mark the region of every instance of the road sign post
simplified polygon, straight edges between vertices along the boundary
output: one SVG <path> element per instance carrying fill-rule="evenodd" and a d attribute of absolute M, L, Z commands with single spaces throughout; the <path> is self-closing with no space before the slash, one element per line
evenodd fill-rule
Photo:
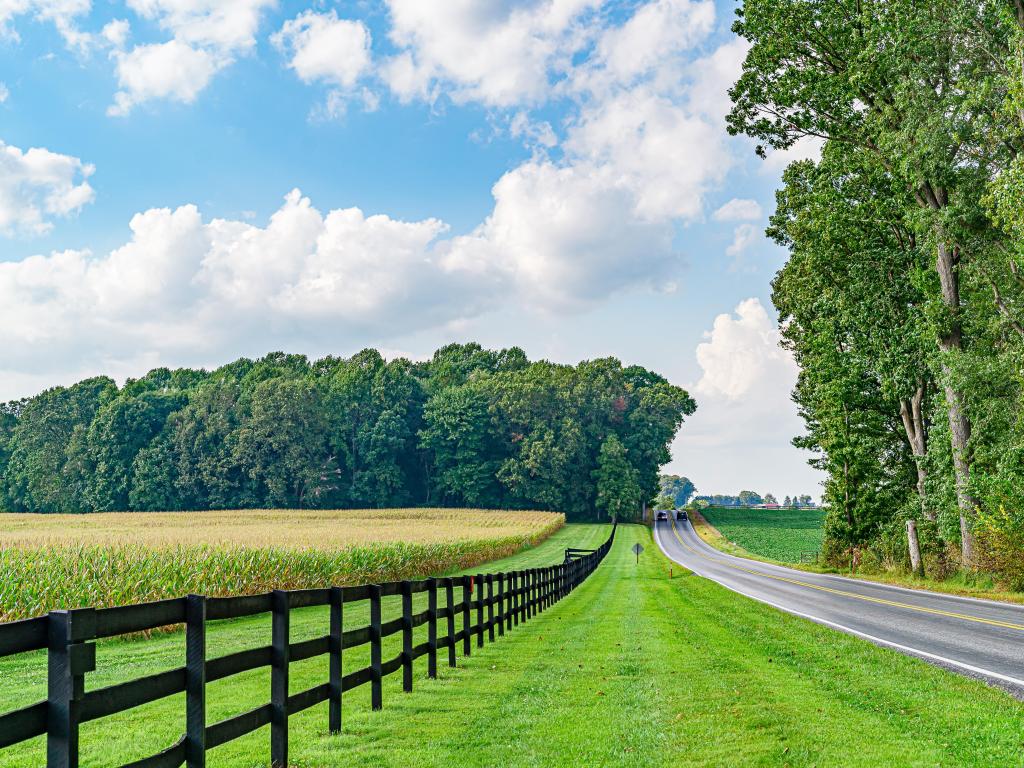
<path fill-rule="evenodd" d="M 633 544 L 632 550 L 636 556 L 636 561 L 638 565 L 639 559 L 639 555 L 644 551 L 644 547 L 639 543 Z"/>

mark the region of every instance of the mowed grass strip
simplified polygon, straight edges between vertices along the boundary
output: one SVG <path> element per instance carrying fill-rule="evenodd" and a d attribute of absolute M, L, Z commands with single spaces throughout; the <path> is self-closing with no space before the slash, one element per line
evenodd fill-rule
<path fill-rule="evenodd" d="M 798 563 L 803 556 L 813 555 L 821 550 L 823 537 L 824 511 L 819 509 L 758 509 L 710 507 L 701 511 L 702 516 L 727 539 L 753 555 L 781 562 Z"/>
<path fill-rule="evenodd" d="M 59 608 L 116 606 L 198 593 L 216 596 L 254 594 L 275 589 L 293 589 L 392 581 L 445 572 L 504 557 L 540 542 L 564 525 L 564 516 L 558 513 L 436 509 L 318 511 L 307 510 L 153 513 L 113 513 L 86 515 L 0 515 L 0 622 L 28 618 Z"/>
<path fill-rule="evenodd" d="M 1024 705 L 999 690 L 772 609 L 691 574 L 668 579 L 669 565 L 644 527 L 625 526 L 606 562 L 581 588 L 546 613 L 432 681 L 417 676 L 414 693 L 389 695 L 380 714 L 358 704 L 347 709 L 344 733 L 336 738 L 324 733 L 323 719 L 303 720 L 294 732 L 292 762 L 302 768 L 365 766 L 523 766 L 843 766 L 1018 766 L 1024 742 Z M 638 540 L 646 548 L 638 567 L 629 548 Z"/>

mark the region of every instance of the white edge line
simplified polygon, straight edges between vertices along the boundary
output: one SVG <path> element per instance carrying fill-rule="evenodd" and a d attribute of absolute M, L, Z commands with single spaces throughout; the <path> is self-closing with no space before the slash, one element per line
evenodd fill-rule
<path fill-rule="evenodd" d="M 692 571 L 702 578 L 709 580 L 735 593 L 785 612 L 850 634 L 880 645 L 891 647 L 907 654 L 928 659 L 969 671 L 987 678 L 1009 683 L 1024 689 L 1024 680 L 1015 678 L 942 656 L 910 647 L 865 633 L 837 623 L 792 609 L 742 591 L 697 571 L 672 557 L 666 549 L 656 527 L 654 537 L 663 553 L 672 561 Z"/>

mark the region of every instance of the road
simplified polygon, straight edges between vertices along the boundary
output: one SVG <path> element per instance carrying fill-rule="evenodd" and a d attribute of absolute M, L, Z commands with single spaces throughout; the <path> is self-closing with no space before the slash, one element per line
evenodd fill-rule
<path fill-rule="evenodd" d="M 657 521 L 654 536 L 667 557 L 688 569 L 734 591 L 777 608 L 965 674 L 1003 687 L 1024 698 L 1024 606 L 901 588 L 838 576 L 811 573 L 723 554 L 703 542 L 688 521 Z"/>

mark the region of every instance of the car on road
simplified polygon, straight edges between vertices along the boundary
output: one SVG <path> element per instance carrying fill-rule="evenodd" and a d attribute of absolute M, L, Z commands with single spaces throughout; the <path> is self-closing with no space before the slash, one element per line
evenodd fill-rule
<path fill-rule="evenodd" d="M 683 510 L 677 510 L 676 513 L 676 519 L 679 520 L 685 520 L 687 519 L 686 512 Z"/>
<path fill-rule="evenodd" d="M 663 510 L 659 510 L 656 514 L 656 520 L 660 521 L 663 520 L 668 520 L 668 516 L 667 512 Z"/>

